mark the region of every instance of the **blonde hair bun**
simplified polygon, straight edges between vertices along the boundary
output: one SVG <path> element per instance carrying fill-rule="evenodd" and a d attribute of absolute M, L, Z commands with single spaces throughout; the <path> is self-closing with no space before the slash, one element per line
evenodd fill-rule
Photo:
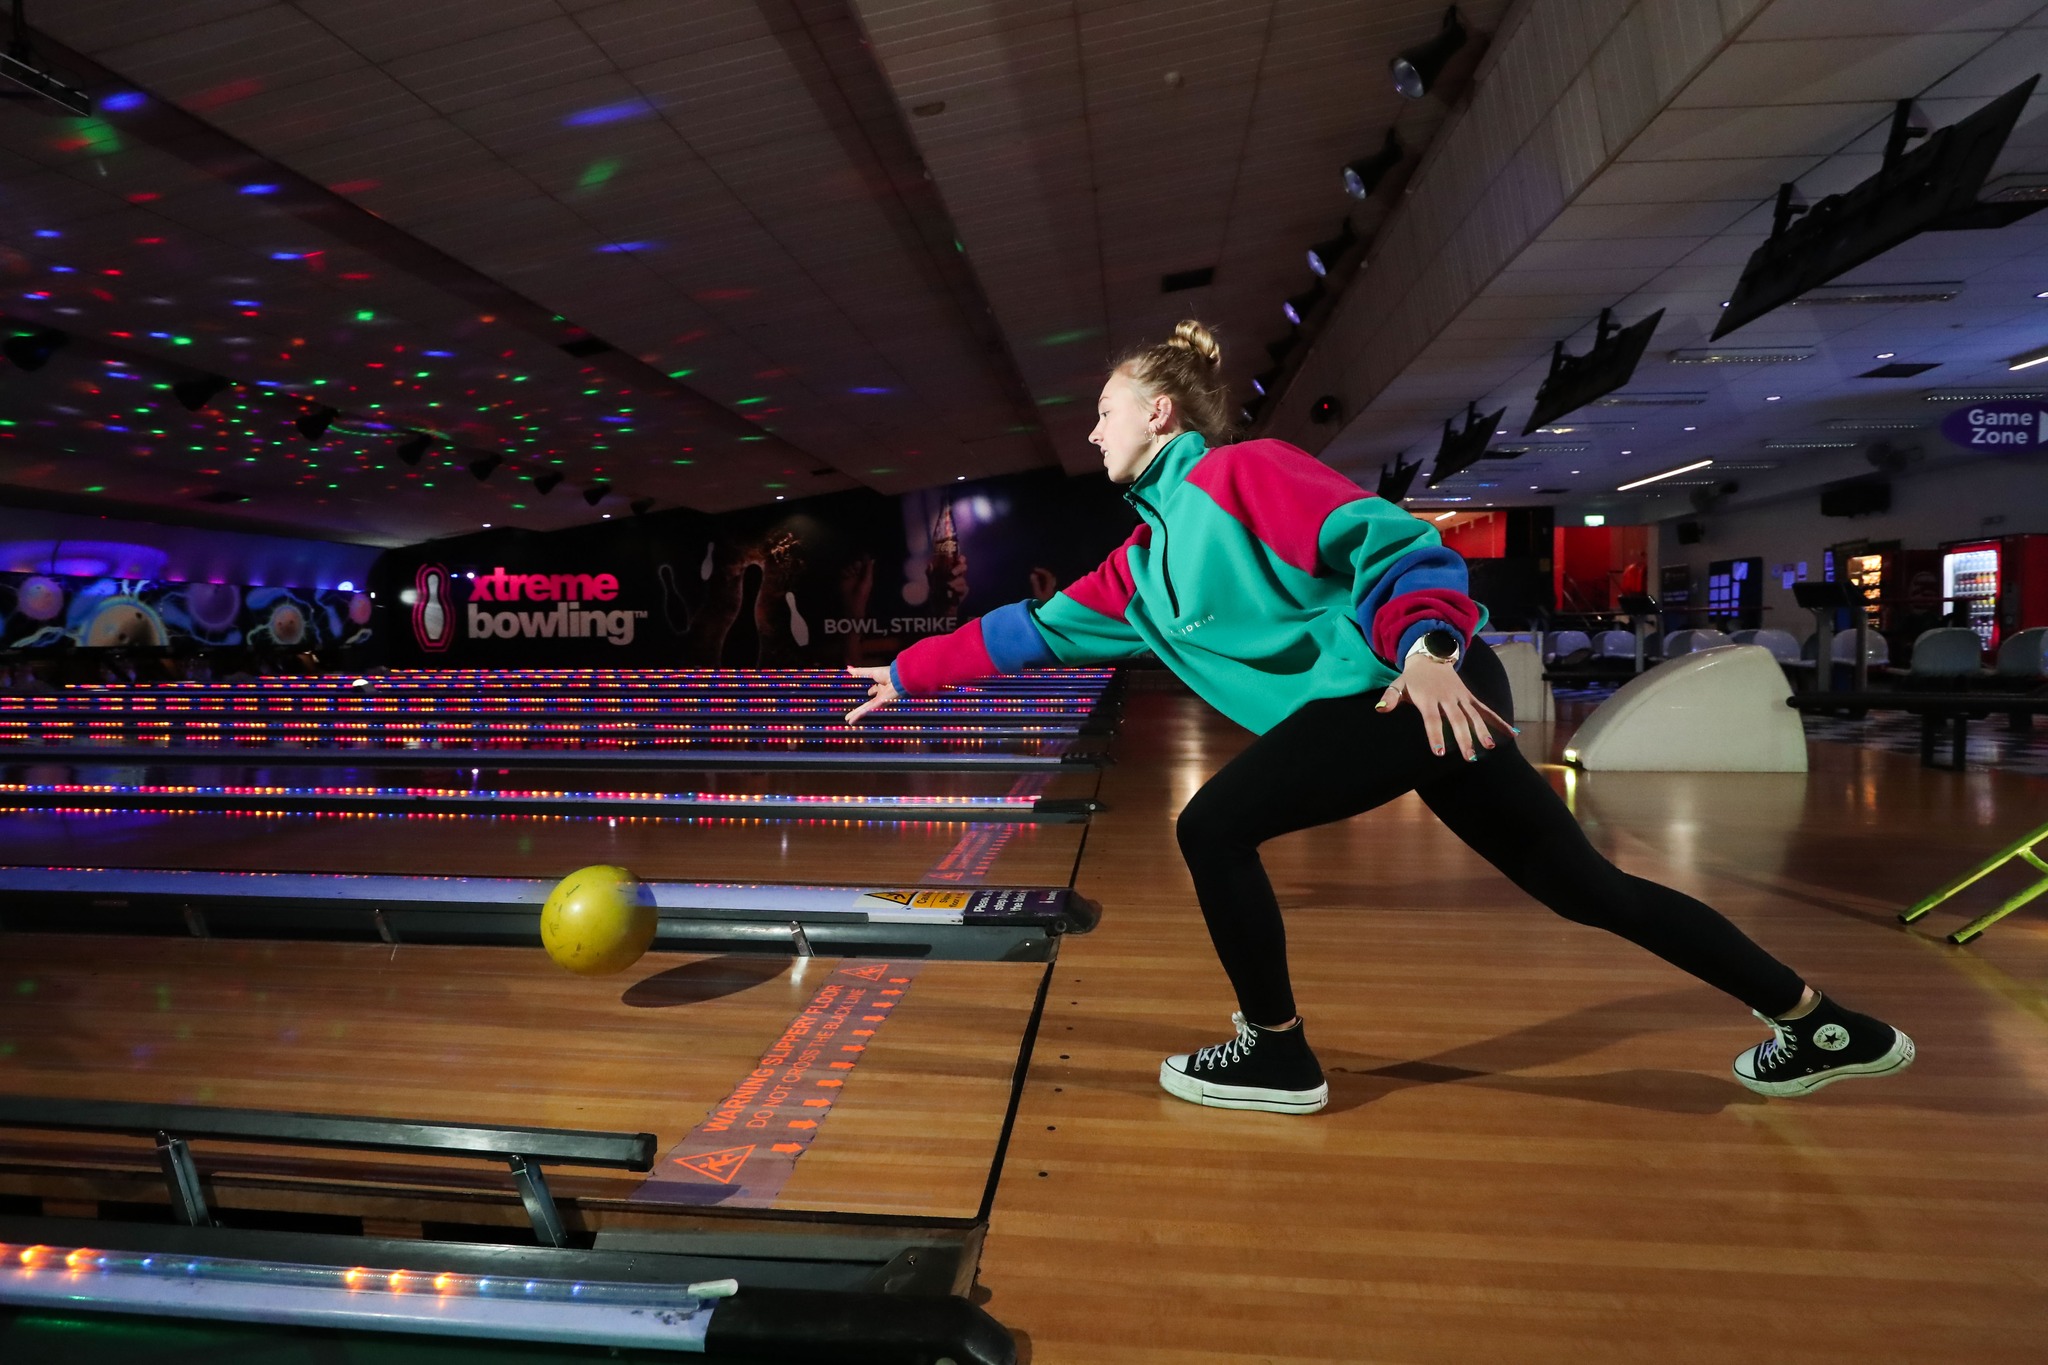
<path fill-rule="evenodd" d="M 1167 344 L 1192 350 L 1210 365 L 1221 365 L 1221 346 L 1207 327 L 1198 320 L 1189 319 L 1178 322 Z"/>

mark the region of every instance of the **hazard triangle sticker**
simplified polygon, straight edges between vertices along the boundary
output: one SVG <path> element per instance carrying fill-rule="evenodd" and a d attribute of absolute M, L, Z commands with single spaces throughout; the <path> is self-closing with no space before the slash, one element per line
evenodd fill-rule
<path fill-rule="evenodd" d="M 841 967 L 841 973 L 869 981 L 879 981 L 890 968 L 888 963 L 877 963 L 860 967 Z"/>
<path fill-rule="evenodd" d="M 755 1149 L 753 1144 L 676 1158 L 675 1163 L 709 1179 L 729 1185 Z"/>

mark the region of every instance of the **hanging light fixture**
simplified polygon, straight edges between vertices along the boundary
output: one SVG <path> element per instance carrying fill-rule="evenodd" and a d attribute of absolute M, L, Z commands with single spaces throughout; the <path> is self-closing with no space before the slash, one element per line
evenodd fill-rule
<path fill-rule="evenodd" d="M 1363 201 L 1373 193 L 1385 177 L 1404 158 L 1405 150 L 1396 130 L 1390 127 L 1387 131 L 1380 150 L 1371 156 L 1350 163 L 1343 169 L 1343 182 L 1346 192 L 1354 199 Z"/>
<path fill-rule="evenodd" d="M 1466 44 L 1467 35 L 1454 4 L 1445 13 L 1438 33 L 1428 40 L 1405 50 L 1395 57 L 1390 64 L 1395 91 L 1405 98 L 1419 100 L 1426 95 L 1451 57 Z"/>

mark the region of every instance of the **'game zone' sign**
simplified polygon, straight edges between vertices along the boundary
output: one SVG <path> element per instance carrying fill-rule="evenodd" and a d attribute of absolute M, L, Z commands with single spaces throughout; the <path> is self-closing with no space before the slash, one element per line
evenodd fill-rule
<path fill-rule="evenodd" d="M 1951 412 L 1942 423 L 1943 434 L 1956 445 L 1974 449 L 2030 450 L 2048 446 L 2048 406 L 2036 401 L 2001 400 L 1976 404 Z"/>
<path fill-rule="evenodd" d="M 619 580 L 611 573 L 507 573 L 503 567 L 455 579 L 443 565 L 422 565 L 416 576 L 412 606 L 415 638 L 423 649 L 439 653 L 451 647 L 458 618 L 453 608 L 452 594 L 460 587 L 467 587 L 466 611 L 459 617 L 467 639 L 600 639 L 618 647 L 632 644 L 637 622 L 648 616 L 646 611 L 587 605 L 617 600 Z"/>

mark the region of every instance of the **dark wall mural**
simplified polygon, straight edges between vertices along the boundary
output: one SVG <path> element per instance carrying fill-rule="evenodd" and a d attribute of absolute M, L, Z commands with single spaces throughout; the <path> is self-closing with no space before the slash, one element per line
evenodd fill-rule
<path fill-rule="evenodd" d="M 1137 519 L 1107 480 L 1035 472 L 894 496 L 857 491 L 716 515 L 676 510 L 544 534 L 492 533 L 386 552 L 371 574 L 378 607 L 386 616 L 385 657 L 395 664 L 565 665 L 785 667 L 885 663 L 903 646 L 1007 602 L 1045 597 L 1092 568 L 1124 539 Z"/>

